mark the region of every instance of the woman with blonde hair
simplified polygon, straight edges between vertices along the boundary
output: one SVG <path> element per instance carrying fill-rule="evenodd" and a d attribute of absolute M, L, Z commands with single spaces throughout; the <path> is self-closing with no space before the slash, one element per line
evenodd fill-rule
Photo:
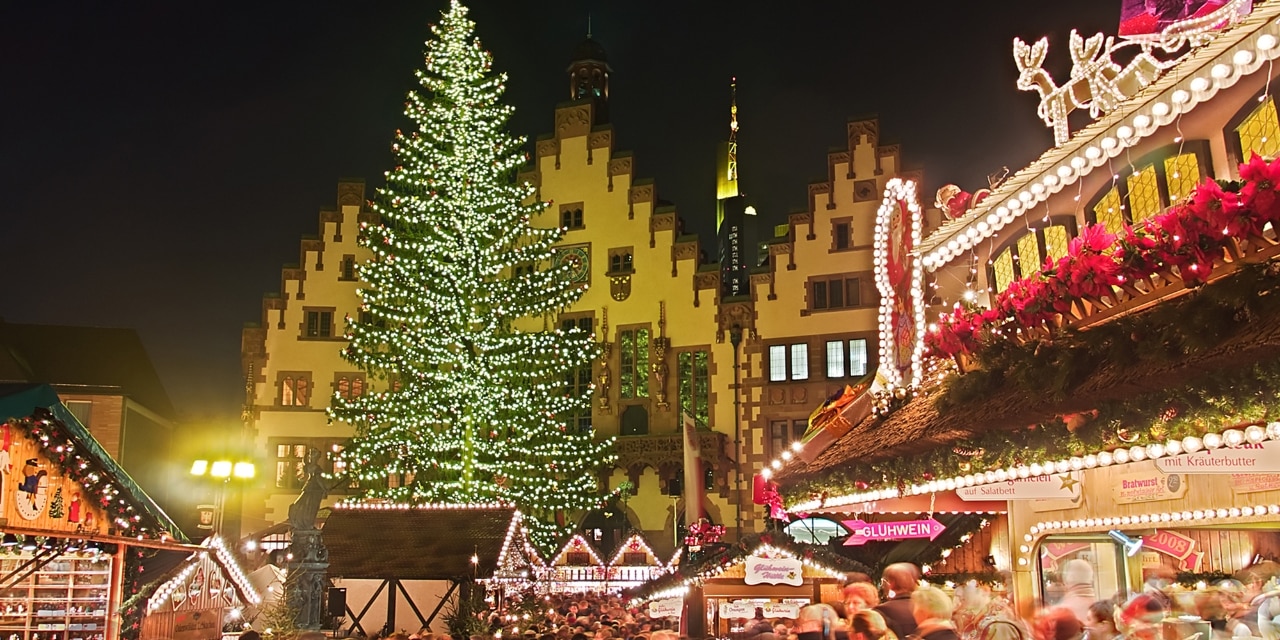
<path fill-rule="evenodd" d="M 899 640 L 893 631 L 889 629 L 885 620 L 879 612 L 871 609 L 864 609 L 854 613 L 851 618 L 851 627 L 853 632 L 859 636 L 861 640 Z"/>

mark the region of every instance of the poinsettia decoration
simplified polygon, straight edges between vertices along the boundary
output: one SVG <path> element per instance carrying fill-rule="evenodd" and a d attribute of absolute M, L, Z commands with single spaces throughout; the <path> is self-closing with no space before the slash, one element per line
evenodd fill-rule
<path fill-rule="evenodd" d="M 957 305 L 951 312 L 942 314 L 924 338 L 929 356 L 945 358 L 975 355 L 986 341 L 1010 334 L 1033 335 L 1036 330 L 1054 329 L 1086 300 L 1097 307 L 1103 299 L 1117 300 L 1117 288 L 1135 296 L 1141 293 L 1134 285 L 1158 274 L 1168 279 L 1180 279 L 1188 288 L 1205 284 L 1225 251 L 1236 255 L 1240 240 L 1256 247 L 1275 243 L 1263 234 L 1267 223 L 1280 224 L 1280 158 L 1269 162 L 1255 155 L 1240 167 L 1241 183 L 1205 179 L 1184 202 L 1113 234 L 1099 224 L 1085 225 L 1070 243 L 1063 258 L 1047 258 L 1038 271 L 1013 282 L 993 300 L 992 309 Z"/>

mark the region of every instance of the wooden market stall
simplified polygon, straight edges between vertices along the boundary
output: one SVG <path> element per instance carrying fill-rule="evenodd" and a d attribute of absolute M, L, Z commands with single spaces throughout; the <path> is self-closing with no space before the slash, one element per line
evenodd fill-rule
<path fill-rule="evenodd" d="M 867 566 L 834 553 L 823 547 L 794 544 L 782 534 L 759 534 L 735 544 L 712 543 L 693 554 L 686 552 L 674 572 L 645 584 L 635 592 L 637 602 L 647 602 L 652 617 L 680 617 L 684 635 L 691 637 L 726 637 L 738 630 L 743 620 L 754 617 L 758 608 L 768 619 L 794 618 L 800 607 L 810 603 L 842 601 L 841 589 L 848 578 L 847 572 L 867 572 Z"/>
<path fill-rule="evenodd" d="M 262 595 L 255 590 L 235 556 L 220 537 L 213 536 L 204 540 L 201 550 L 194 552 L 183 562 L 158 579 L 145 598 L 146 615 L 142 624 L 140 637 L 146 639 L 194 640 L 218 640 L 226 628 L 238 630 L 238 623 L 253 617 L 253 608 L 262 603 Z"/>
<path fill-rule="evenodd" d="M 109 640 L 136 635 L 142 622 L 142 608 L 135 602 L 119 613 L 127 597 L 143 588 L 142 564 L 156 549 L 191 550 L 179 528 L 141 489 L 66 408 L 50 386 L 33 384 L 0 384 L 0 518 L 0 636 L 8 640 Z"/>

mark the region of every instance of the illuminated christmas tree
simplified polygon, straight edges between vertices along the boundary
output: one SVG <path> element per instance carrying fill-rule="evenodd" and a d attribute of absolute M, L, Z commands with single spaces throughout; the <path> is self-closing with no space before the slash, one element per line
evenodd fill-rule
<path fill-rule="evenodd" d="M 533 229 L 529 220 L 547 205 L 535 200 L 533 186 L 514 182 L 515 171 L 526 159 L 523 140 L 505 130 L 514 108 L 501 103 L 507 77 L 491 70 L 491 57 L 475 38 L 466 8 L 454 1 L 426 44 L 425 67 L 416 73 L 422 90 L 410 91 L 405 110 L 417 130 L 397 133 L 392 147 L 397 162 L 373 204 L 379 222 L 362 224 L 361 241 L 374 255 L 360 270 L 361 317 L 348 319 L 345 358 L 374 377 L 391 381 L 387 391 L 334 399 L 330 415 L 356 427 L 356 437 L 340 456 L 348 469 L 372 487 L 366 495 L 406 502 L 513 503 L 525 513 L 537 542 L 548 545 L 567 516 L 603 503 L 596 472 L 613 461 L 612 441 L 595 442 L 591 430 L 569 425 L 568 417 L 590 411 L 590 386 L 566 384 L 589 370 L 598 350 L 589 332 L 574 327 L 558 328 L 554 316 L 581 297 L 581 285 L 570 282 L 571 262 L 553 260 L 560 229 Z M 548 329 L 524 332 L 513 325 L 521 317 Z"/>

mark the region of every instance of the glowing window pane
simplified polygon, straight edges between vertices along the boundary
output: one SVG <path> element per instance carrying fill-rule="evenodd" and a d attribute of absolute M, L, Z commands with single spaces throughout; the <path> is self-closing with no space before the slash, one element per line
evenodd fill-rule
<path fill-rule="evenodd" d="M 809 376 L 808 344 L 791 344 L 791 380 L 807 380 Z"/>
<path fill-rule="evenodd" d="M 1020 272 L 1023 277 L 1029 276 L 1039 271 L 1042 261 L 1039 249 L 1038 239 L 1034 232 L 1025 235 L 1017 241 L 1019 259 Z"/>
<path fill-rule="evenodd" d="M 1127 179 L 1129 208 L 1132 220 L 1135 224 L 1160 212 L 1163 208 L 1159 192 L 1158 181 L 1154 165 L 1149 165 L 1130 175 Z"/>
<path fill-rule="evenodd" d="M 997 292 L 1003 292 L 1014 279 L 1012 253 L 1011 249 L 1007 248 L 993 260 L 993 268 L 995 280 L 995 288 Z"/>
<path fill-rule="evenodd" d="M 827 341 L 826 346 L 827 374 L 827 378 L 841 378 L 845 376 L 844 351 L 844 346 L 842 341 Z"/>
<path fill-rule="evenodd" d="M 1243 155 L 1243 160 L 1247 161 L 1254 154 L 1267 157 L 1275 156 L 1280 150 L 1280 122 L 1277 118 L 1277 112 L 1273 99 L 1269 97 L 1256 108 L 1236 129 L 1240 142 Z"/>
<path fill-rule="evenodd" d="M 1184 201 L 1200 181 L 1201 175 L 1196 154 L 1188 153 L 1169 158 L 1164 161 L 1166 180 L 1171 203 L 1179 203 Z"/>
<path fill-rule="evenodd" d="M 786 380 L 786 372 L 787 368 L 786 355 L 786 349 L 785 345 L 775 345 L 769 347 L 769 362 L 770 372 L 769 377 L 770 381 L 782 381 Z"/>
<path fill-rule="evenodd" d="M 856 377 L 867 375 L 868 359 L 867 339 L 855 339 L 849 341 L 850 353 L 850 374 Z"/>
<path fill-rule="evenodd" d="M 1114 233 L 1122 229 L 1124 222 L 1120 196 L 1117 188 L 1113 186 L 1093 208 L 1095 219 L 1098 224 L 1102 224 L 1107 231 Z"/>
<path fill-rule="evenodd" d="M 1066 255 L 1069 242 L 1069 235 L 1066 226 L 1060 225 L 1048 226 L 1043 230 L 1047 255 L 1055 260 L 1058 260 Z"/>

